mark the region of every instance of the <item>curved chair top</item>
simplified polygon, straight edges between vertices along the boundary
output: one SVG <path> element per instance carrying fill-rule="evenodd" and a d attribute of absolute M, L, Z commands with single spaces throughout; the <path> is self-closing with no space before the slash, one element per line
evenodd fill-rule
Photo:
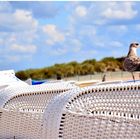
<path fill-rule="evenodd" d="M 3 107 L 5 103 L 11 99 L 12 99 L 19 96 L 24 96 L 34 94 L 45 92 L 48 93 L 56 92 L 65 91 L 75 88 L 77 88 L 77 86 L 73 84 L 71 84 L 68 82 L 61 82 L 59 83 L 52 83 L 37 85 L 20 86 L 16 87 L 18 86 L 12 87 L 10 86 L 0 91 L 0 107 Z"/>

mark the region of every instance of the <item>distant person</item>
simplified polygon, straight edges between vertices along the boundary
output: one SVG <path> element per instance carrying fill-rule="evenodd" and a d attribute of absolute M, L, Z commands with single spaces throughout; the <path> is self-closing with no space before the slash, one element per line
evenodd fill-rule
<path fill-rule="evenodd" d="M 57 74 L 57 80 L 61 80 L 61 75 L 59 74 Z"/>
<path fill-rule="evenodd" d="M 106 80 L 106 74 L 104 74 L 102 80 L 102 82 L 105 82 Z"/>
<path fill-rule="evenodd" d="M 123 66 L 126 71 L 131 72 L 134 82 L 135 82 L 135 78 L 133 74 L 134 71 L 140 71 L 140 57 L 137 56 L 137 49 L 139 46 L 140 48 L 139 43 L 131 43 L 129 48 L 129 52 L 128 52 L 127 56 L 124 61 Z M 140 75 L 139 76 L 140 78 Z"/>

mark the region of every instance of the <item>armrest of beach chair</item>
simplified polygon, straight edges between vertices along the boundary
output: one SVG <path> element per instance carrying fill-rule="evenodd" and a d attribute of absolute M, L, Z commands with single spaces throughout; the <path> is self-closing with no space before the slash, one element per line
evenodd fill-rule
<path fill-rule="evenodd" d="M 33 87 L 32 85 L 21 87 L 10 87 L 5 89 L 0 92 L 0 107 L 5 108 L 11 110 L 29 111 L 33 112 L 33 111 L 37 113 L 43 113 L 45 108 L 52 98 L 56 96 L 74 88 L 78 88 L 76 86 L 72 86 L 64 82 L 62 83 L 58 83 L 52 84 L 54 83 L 48 84 L 34 85 Z"/>
<path fill-rule="evenodd" d="M 100 138 L 103 139 L 112 138 L 110 139 L 117 138 L 139 138 L 140 136 L 140 97 L 140 84 L 136 83 L 129 84 L 123 84 L 94 86 L 86 88 L 80 89 L 74 89 L 65 93 L 65 95 L 61 95 L 56 97 L 51 101 L 47 107 L 44 115 L 44 119 L 43 134 L 44 138 L 65 138 L 70 139 L 91 138 L 96 139 Z"/>

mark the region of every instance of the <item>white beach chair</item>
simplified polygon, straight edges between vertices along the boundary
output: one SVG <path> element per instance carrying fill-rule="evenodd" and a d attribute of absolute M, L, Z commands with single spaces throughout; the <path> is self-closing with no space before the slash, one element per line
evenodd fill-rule
<path fill-rule="evenodd" d="M 55 97 L 48 105 L 44 114 L 43 125 L 43 138 L 56 139 L 56 138 L 77 139 L 83 138 L 86 139 L 112 139 L 117 138 L 121 139 L 132 138 L 140 138 L 140 83 L 127 83 L 125 84 L 121 84 L 103 85 L 99 86 L 99 85 L 81 89 L 81 90 L 74 89 L 66 93 L 66 94 Z"/>
<path fill-rule="evenodd" d="M 140 91 L 140 83 L 121 83 L 123 84 L 102 85 L 94 86 L 80 89 L 78 88 L 74 88 L 68 91 L 64 94 L 60 94 L 52 98 L 51 100 L 46 106 L 45 112 L 41 114 L 36 113 L 32 110 L 15 110 L 8 107 L 3 106 L 0 111 L 1 113 L 0 124 L 2 124 L 0 127 L 0 138 L 35 138 L 48 139 L 65 138 L 69 139 L 92 138 L 96 139 L 98 138 L 105 139 L 109 138 L 111 139 L 115 138 L 119 139 L 132 138 L 140 138 Z M 10 128 L 8 131 L 8 127 Z M 34 95 L 37 96 L 38 94 Z"/>
<path fill-rule="evenodd" d="M 43 138 L 42 132 L 43 128 L 43 114 L 45 109 L 49 103 L 51 99 L 59 94 L 64 94 L 64 92 L 77 87 L 67 82 L 62 82 L 61 84 L 59 83 L 44 84 L 40 85 L 21 87 L 9 87 L 4 89 L 0 91 L 0 138 L 26 138 L 31 138 L 36 139 Z"/>
<path fill-rule="evenodd" d="M 43 113 L 45 108 L 52 98 L 58 95 L 58 94 L 62 94 L 65 92 L 74 88 L 78 88 L 78 87 L 74 85 L 67 82 L 61 82 L 59 83 L 52 83 L 37 85 L 30 85 L 22 87 L 10 87 L 3 89 L 0 93 L 0 107 L 3 108 L 11 110 L 27 111 L 30 112 Z"/>
<path fill-rule="evenodd" d="M 25 86 L 29 85 L 28 84 L 22 81 L 15 76 L 15 74 L 14 70 L 3 70 L 5 71 L 0 71 L 0 90 L 5 88 L 9 86 L 14 87 Z"/>

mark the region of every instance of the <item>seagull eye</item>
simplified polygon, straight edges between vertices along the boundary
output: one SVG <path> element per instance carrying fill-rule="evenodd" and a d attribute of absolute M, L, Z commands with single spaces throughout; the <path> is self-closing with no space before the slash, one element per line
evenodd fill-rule
<path fill-rule="evenodd" d="M 137 42 L 135 45 L 139 45 Z"/>

